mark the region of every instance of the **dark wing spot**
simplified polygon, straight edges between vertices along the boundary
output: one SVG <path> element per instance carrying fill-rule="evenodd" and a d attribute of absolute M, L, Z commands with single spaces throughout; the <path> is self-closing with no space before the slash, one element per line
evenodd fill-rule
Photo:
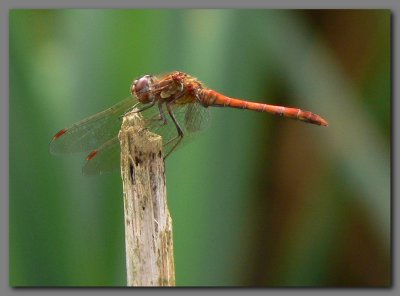
<path fill-rule="evenodd" d="M 65 129 L 63 129 L 59 131 L 53 138 L 53 140 L 57 140 L 59 138 L 64 134 L 65 134 L 67 130 Z"/>
<path fill-rule="evenodd" d="M 93 150 L 87 157 L 86 160 L 89 161 L 95 157 L 97 155 L 98 151 L 97 150 Z"/>

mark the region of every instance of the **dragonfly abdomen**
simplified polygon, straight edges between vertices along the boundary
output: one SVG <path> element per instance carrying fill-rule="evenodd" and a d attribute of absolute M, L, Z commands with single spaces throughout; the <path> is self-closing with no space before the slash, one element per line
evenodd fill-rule
<path fill-rule="evenodd" d="M 328 124 L 322 117 L 309 111 L 305 111 L 297 108 L 292 108 L 280 106 L 266 104 L 247 101 L 239 99 L 231 98 L 223 95 L 215 91 L 208 89 L 202 89 L 200 93 L 200 99 L 205 106 L 219 106 L 251 110 L 255 111 L 268 113 L 298 120 L 305 122 L 314 124 L 318 125 L 327 126 Z"/>

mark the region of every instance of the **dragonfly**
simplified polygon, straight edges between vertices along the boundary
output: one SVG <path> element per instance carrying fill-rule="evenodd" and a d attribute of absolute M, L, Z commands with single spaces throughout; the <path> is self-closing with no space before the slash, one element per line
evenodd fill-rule
<path fill-rule="evenodd" d="M 82 169 L 84 175 L 101 174 L 118 168 L 120 153 L 118 133 L 122 123 L 122 117 L 129 112 L 140 112 L 144 119 L 143 128 L 162 136 L 163 142 L 164 159 L 189 139 L 207 127 L 210 120 L 210 107 L 226 107 L 251 110 L 277 115 L 321 126 L 328 126 L 328 122 L 317 114 L 296 108 L 265 104 L 229 97 L 208 88 L 196 78 L 180 71 L 174 71 L 160 76 L 144 75 L 133 81 L 130 88 L 130 96 L 111 107 L 61 130 L 55 134 L 49 145 L 49 149 L 52 154 L 57 154 L 81 152 L 87 152 L 86 161 Z"/>

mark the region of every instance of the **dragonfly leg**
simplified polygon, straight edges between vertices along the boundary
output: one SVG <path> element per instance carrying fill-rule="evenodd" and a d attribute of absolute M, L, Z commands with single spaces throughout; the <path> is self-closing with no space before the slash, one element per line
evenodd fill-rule
<path fill-rule="evenodd" d="M 146 110 L 154 106 L 156 101 L 155 98 L 154 100 L 150 102 L 147 106 L 145 106 L 142 108 L 134 111 L 134 113 L 138 113 Z M 131 111 L 133 111 L 132 109 Z"/>
<path fill-rule="evenodd" d="M 165 116 L 164 112 L 162 108 L 162 103 L 160 100 L 158 103 L 159 112 L 160 116 L 160 120 L 164 121 L 163 122 L 163 125 L 166 125 L 167 124 L 167 120 Z"/>
<path fill-rule="evenodd" d="M 178 99 L 182 97 L 185 93 L 185 91 L 182 83 L 181 86 L 181 92 L 174 97 L 173 98 L 173 99 L 166 103 L 166 108 L 177 129 L 178 135 L 175 137 L 171 139 L 166 143 L 163 145 L 165 146 L 179 138 L 177 142 L 169 152 L 164 157 L 164 159 L 172 153 L 173 151 L 178 145 L 182 139 L 183 137 L 183 131 L 175 117 L 172 110 L 170 106 Z M 164 125 L 167 124 L 167 121 L 164 113 L 162 107 L 162 101 L 159 101 L 158 104 L 159 111 L 161 119 L 162 120 Z"/>
<path fill-rule="evenodd" d="M 179 139 L 168 153 L 169 154 L 165 155 L 164 159 L 168 157 L 179 144 L 183 138 L 184 134 L 182 129 L 179 124 L 170 106 L 173 101 L 169 102 L 166 105 L 167 110 L 177 129 L 178 134 L 177 137 L 176 137 L 172 139 L 167 143 L 165 145 L 175 140 L 177 139 L 175 138 L 179 138 Z"/>
<path fill-rule="evenodd" d="M 153 100 L 153 101 L 148 104 L 150 105 L 145 106 L 142 108 L 138 110 L 134 111 L 134 113 L 136 113 L 141 112 L 150 108 L 154 106 L 155 102 L 155 100 Z M 127 114 L 131 112 L 136 108 L 137 104 L 134 105 L 134 106 L 130 108 L 124 113 L 120 116 L 118 117 L 121 121 L 123 117 Z"/>

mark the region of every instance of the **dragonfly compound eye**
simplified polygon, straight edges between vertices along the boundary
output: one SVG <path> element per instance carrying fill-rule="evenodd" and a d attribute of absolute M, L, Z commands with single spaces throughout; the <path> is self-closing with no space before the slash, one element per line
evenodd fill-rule
<path fill-rule="evenodd" d="M 150 75 L 146 75 L 134 81 L 131 87 L 131 93 L 136 96 L 139 100 L 140 102 L 145 103 L 149 101 L 149 92 L 151 89 L 152 79 Z"/>

